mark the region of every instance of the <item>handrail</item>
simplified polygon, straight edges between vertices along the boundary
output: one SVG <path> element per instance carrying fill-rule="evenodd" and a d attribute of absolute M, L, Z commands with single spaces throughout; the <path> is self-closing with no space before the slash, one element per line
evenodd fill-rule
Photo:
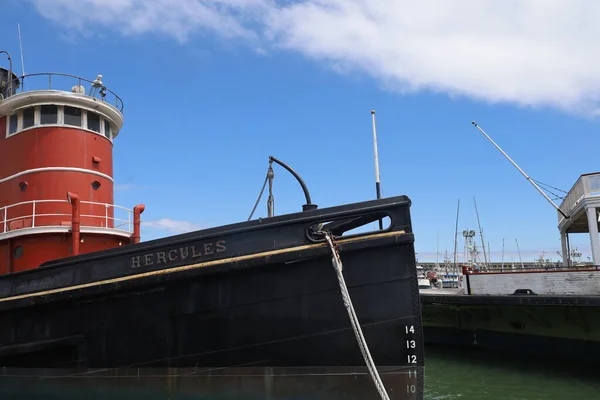
<path fill-rule="evenodd" d="M 0 234 L 15 231 L 10 229 L 10 223 L 14 221 L 31 219 L 31 225 L 18 230 L 38 227 L 55 227 L 64 225 L 50 224 L 39 224 L 40 218 L 55 217 L 65 217 L 65 220 L 71 221 L 70 206 L 68 200 L 34 200 L 16 203 L 6 206 L 0 208 Z M 116 229 L 125 231 L 129 233 L 133 233 L 133 210 L 120 206 L 112 204 L 88 201 L 80 201 L 81 206 L 95 206 L 104 207 L 105 211 L 103 215 L 97 214 L 81 214 L 81 227 L 100 227 Z M 38 206 L 45 203 L 65 204 L 65 212 L 39 212 Z M 9 210 L 17 208 L 15 207 L 31 206 L 31 213 L 18 212 L 14 217 Z M 104 220 L 104 224 L 93 224 L 89 223 L 88 219 L 95 219 Z M 127 214 L 127 217 L 116 217 L 114 214 L 116 210 Z M 111 208 L 113 212 L 113 216 L 108 215 Z M 108 226 L 112 223 L 112 227 Z"/>
<path fill-rule="evenodd" d="M 543 265 L 520 267 L 522 266 L 516 266 L 514 268 L 509 265 L 503 268 L 497 267 L 490 268 L 483 270 L 475 271 L 471 271 L 468 273 L 475 275 L 485 275 L 486 273 L 511 272 L 532 272 L 571 271 L 589 270 L 596 269 L 596 270 L 600 269 L 600 266 L 598 266 L 591 264 L 568 266 L 564 266 L 554 263 L 554 265 L 543 266 Z"/>
<path fill-rule="evenodd" d="M 72 86 L 66 89 L 55 87 L 57 86 L 63 86 L 59 84 L 53 88 L 52 77 L 65 77 L 73 79 L 77 81 L 77 85 L 81 85 L 83 81 L 91 85 L 87 94 L 81 94 L 87 96 L 97 98 L 113 106 L 123 113 L 124 108 L 124 104 L 121 98 L 115 93 L 102 84 L 91 80 L 74 75 L 61 73 L 49 72 L 44 72 L 42 73 L 35 73 L 22 75 L 15 79 L 11 79 L 9 87 L 16 83 L 20 89 L 16 92 L 8 95 L 10 97 L 16 94 L 36 90 L 60 90 L 72 92 L 70 91 Z M 25 89 L 26 78 L 40 77 L 41 76 L 47 77 L 48 83 L 47 88 L 43 89 Z M 107 94 L 111 95 L 113 99 L 110 101 L 106 101 Z M 26 81 L 29 83 L 30 79 Z M 75 84 L 74 80 L 72 83 Z"/>
<path fill-rule="evenodd" d="M 586 195 L 585 190 L 584 183 L 585 177 L 580 176 L 575 183 L 571 189 L 564 198 L 560 205 L 561 210 L 568 215 L 573 209 L 581 200 Z M 559 214 L 559 223 L 561 219 L 562 221 L 563 216 Z"/>

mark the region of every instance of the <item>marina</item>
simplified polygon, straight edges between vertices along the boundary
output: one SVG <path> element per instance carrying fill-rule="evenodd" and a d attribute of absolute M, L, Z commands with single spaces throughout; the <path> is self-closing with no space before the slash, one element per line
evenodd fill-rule
<path fill-rule="evenodd" d="M 571 256 L 578 254 L 569 246 L 569 233 L 588 233 L 592 249 L 599 246 L 597 207 L 600 203 L 600 173 L 585 174 L 580 176 L 559 206 L 546 196 L 536 184 L 499 147 L 477 124 L 473 123 L 513 164 L 557 210 L 564 260 L 560 266 L 551 266 L 547 263 L 537 263 L 506 267 L 478 259 L 479 252 L 474 244 L 475 231 L 462 231 L 470 255 L 467 263 L 460 265 L 459 288 L 437 290 L 433 287 L 420 286 L 425 342 L 429 344 L 461 346 L 536 356 L 550 359 L 593 364 L 599 364 L 596 356 L 600 351 L 600 263 L 600 253 L 594 251 L 592 264 L 574 263 Z M 454 270 L 458 271 L 458 265 L 454 264 Z"/>

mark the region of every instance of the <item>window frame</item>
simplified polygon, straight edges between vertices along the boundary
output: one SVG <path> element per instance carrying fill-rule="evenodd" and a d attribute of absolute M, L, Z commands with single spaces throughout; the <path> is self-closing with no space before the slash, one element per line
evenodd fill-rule
<path fill-rule="evenodd" d="M 54 104 L 38 104 L 40 105 L 36 105 L 36 112 L 38 116 L 35 125 L 42 127 L 50 126 L 54 126 L 60 123 L 60 105 Z M 41 106 L 54 106 L 57 108 L 56 117 L 56 122 L 54 123 L 45 123 L 43 125 L 41 121 L 42 117 Z"/>
<path fill-rule="evenodd" d="M 101 136 L 112 142 L 114 137 L 113 132 L 113 123 L 106 117 L 102 113 L 82 107 L 75 106 L 67 104 L 47 103 L 40 103 L 33 105 L 28 105 L 20 108 L 5 116 L 6 120 L 6 133 L 5 137 L 8 138 L 32 129 L 52 127 L 61 127 L 81 130 Z M 57 106 L 57 123 L 41 124 L 41 107 L 50 105 Z M 78 108 L 81 112 L 81 125 L 79 126 L 65 123 L 64 107 Z M 34 122 L 32 126 L 23 128 L 23 110 L 34 108 Z M 88 126 L 88 112 L 91 112 L 99 116 L 99 131 L 92 130 Z M 13 117 L 17 117 L 17 123 L 16 132 L 10 133 L 10 123 Z M 107 125 L 109 129 L 108 135 L 106 132 Z"/>
<path fill-rule="evenodd" d="M 22 130 L 27 129 L 29 129 L 35 126 L 37 121 L 38 107 L 36 106 L 29 106 L 20 110 L 20 114 L 19 118 L 21 119 L 21 126 Z M 24 111 L 29 110 L 33 109 L 33 124 L 27 127 L 24 127 L 25 118 L 24 117 Z"/>

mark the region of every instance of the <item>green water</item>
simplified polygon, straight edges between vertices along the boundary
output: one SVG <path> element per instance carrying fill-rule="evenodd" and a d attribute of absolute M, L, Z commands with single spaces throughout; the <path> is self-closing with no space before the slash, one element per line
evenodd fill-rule
<path fill-rule="evenodd" d="M 600 368 L 595 369 L 574 364 L 532 360 L 528 357 L 486 352 L 474 352 L 467 350 L 446 349 L 438 347 L 427 347 L 426 351 L 425 384 L 425 400 L 596 400 L 600 400 Z"/>
<path fill-rule="evenodd" d="M 600 400 L 600 368 L 596 369 L 573 364 L 533 360 L 528 357 L 491 352 L 478 352 L 471 350 L 460 350 L 429 345 L 426 349 L 425 382 L 425 400 Z M 79 388 L 69 388 L 66 381 L 57 380 L 50 384 L 42 379 L 30 378 L 3 377 L 0 368 L 0 399 L 20 399 L 69 400 L 73 399 L 146 400 L 180 400 L 203 399 L 188 392 L 176 394 L 177 390 L 164 390 L 168 385 L 164 378 L 158 378 L 160 382 L 153 384 L 133 377 L 128 384 L 126 379 L 112 379 L 107 383 L 85 384 L 94 377 L 84 377 Z M 378 398 L 373 386 L 373 398 Z M 225 396 L 218 399 L 229 399 Z M 301 400 L 312 400 L 308 397 Z"/>

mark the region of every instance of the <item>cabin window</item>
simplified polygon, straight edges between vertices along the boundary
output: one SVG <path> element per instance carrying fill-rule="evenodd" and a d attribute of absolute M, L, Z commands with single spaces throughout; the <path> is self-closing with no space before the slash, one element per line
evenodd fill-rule
<path fill-rule="evenodd" d="M 101 186 L 100 182 L 96 181 L 93 181 L 91 185 L 93 189 L 94 190 L 98 190 Z"/>
<path fill-rule="evenodd" d="M 104 120 L 104 135 L 109 139 L 111 139 L 111 131 L 110 124 L 108 120 Z"/>
<path fill-rule="evenodd" d="M 40 124 L 44 125 L 47 124 L 57 124 L 58 120 L 58 105 L 40 105 Z"/>
<path fill-rule="evenodd" d="M 12 134 L 16 133 L 18 128 L 18 114 L 16 113 L 12 114 L 8 117 L 9 122 L 9 126 L 8 131 L 9 135 Z"/>
<path fill-rule="evenodd" d="M 23 251 L 23 246 L 17 245 L 13 250 L 13 255 L 15 259 L 18 259 L 22 257 L 23 255 L 24 249 Z"/>
<path fill-rule="evenodd" d="M 100 133 L 100 118 L 99 114 L 89 111 L 87 111 L 87 128 L 98 133 Z"/>
<path fill-rule="evenodd" d="M 79 108 L 67 106 L 64 106 L 64 124 L 69 125 L 81 127 L 82 125 L 82 110 Z"/>
<path fill-rule="evenodd" d="M 22 129 L 30 128 L 30 127 L 34 126 L 35 120 L 35 107 L 30 107 L 23 110 L 22 115 L 23 121 L 22 125 Z"/>
<path fill-rule="evenodd" d="M 64 105 L 48 104 L 28 107 L 22 110 L 9 115 L 7 118 L 7 136 L 13 135 L 23 130 L 45 125 L 70 126 L 82 128 L 104 136 L 112 141 L 113 133 L 109 120 L 102 117 L 100 113 L 94 111 L 90 111 L 76 107 Z"/>

